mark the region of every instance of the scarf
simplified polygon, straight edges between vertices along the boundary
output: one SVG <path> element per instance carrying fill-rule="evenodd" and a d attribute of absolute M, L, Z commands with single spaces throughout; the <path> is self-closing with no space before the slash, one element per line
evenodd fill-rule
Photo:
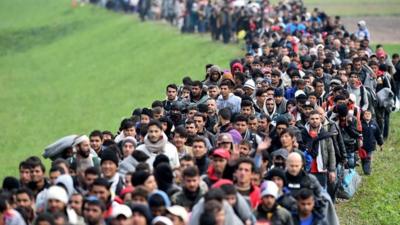
<path fill-rule="evenodd" d="M 164 151 L 164 148 L 167 143 L 168 139 L 164 132 L 163 134 L 162 132 L 162 137 L 155 143 L 151 142 L 148 138 L 148 135 L 145 136 L 144 143 L 146 147 L 146 148 L 150 153 L 154 153 L 157 154 Z"/>

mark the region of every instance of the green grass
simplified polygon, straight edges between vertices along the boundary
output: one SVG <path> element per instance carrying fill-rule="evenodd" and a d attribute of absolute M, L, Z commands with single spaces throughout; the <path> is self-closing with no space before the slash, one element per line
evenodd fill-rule
<path fill-rule="evenodd" d="M 179 82 L 185 74 L 200 79 L 204 73 L 204 64 L 209 63 L 216 63 L 226 68 L 230 59 L 241 54 L 239 47 L 232 45 L 224 45 L 210 42 L 208 37 L 200 37 L 192 35 L 182 35 L 174 29 L 159 23 L 141 23 L 134 17 L 115 14 L 95 7 L 82 7 L 72 9 L 68 0 L 57 1 L 47 0 L 24 1 L 20 0 L 2 0 L 0 4 L 0 103 L 0 124 L 3 131 L 0 140 L 0 179 L 7 175 L 17 175 L 18 162 L 30 155 L 40 155 L 47 144 L 64 135 L 87 133 L 94 129 L 109 129 L 115 132 L 122 117 L 128 116 L 134 107 L 148 106 L 153 99 L 163 99 L 164 88 L 168 83 Z M 399 207 L 400 185 L 398 177 L 400 157 L 396 148 L 400 143 L 398 139 L 400 135 L 400 115 L 396 113 L 392 116 L 391 136 L 383 152 L 377 152 L 373 166 L 373 176 L 364 177 L 361 188 L 350 202 L 341 204 L 337 207 L 342 224 L 400 224 Z M 400 52 L 400 44 L 384 44 L 387 53 Z M 348 1 L 336 0 L 328 3 L 338 5 Z M 352 0 L 350 6 L 354 6 L 353 2 L 361 3 L 361 0 Z M 373 0 L 363 0 L 365 4 L 372 4 Z M 398 1 L 390 0 L 393 4 Z"/>
<path fill-rule="evenodd" d="M 17 168 L 19 161 L 31 155 L 40 155 L 45 146 L 62 136 L 74 133 L 79 134 L 87 133 L 94 129 L 107 129 L 116 131 L 122 118 L 130 115 L 133 108 L 149 106 L 153 100 L 164 98 L 165 86 L 169 83 L 175 82 L 179 83 L 186 74 L 199 79 L 204 76 L 204 66 L 208 63 L 215 63 L 227 68 L 230 59 L 242 54 L 236 46 L 212 43 L 208 36 L 203 38 L 193 35 L 181 35 L 177 30 L 159 23 L 141 23 L 135 17 L 116 14 L 96 7 L 80 7 L 72 9 L 68 0 L 59 1 L 45 0 L 26 1 L 20 0 L 2 0 L 0 5 L 0 99 L 1 105 L 0 114 L 2 133 L 0 140 L 0 179 L 7 175 L 17 175 Z"/>

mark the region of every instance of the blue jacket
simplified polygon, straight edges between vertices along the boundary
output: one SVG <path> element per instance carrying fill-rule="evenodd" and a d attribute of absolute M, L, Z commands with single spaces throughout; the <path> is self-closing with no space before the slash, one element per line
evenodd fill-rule
<path fill-rule="evenodd" d="M 376 122 L 372 119 L 368 124 L 364 119 L 362 122 L 363 147 L 367 152 L 371 152 L 375 150 L 376 148 L 376 144 L 381 145 L 383 144 L 383 140 L 380 129 Z"/>

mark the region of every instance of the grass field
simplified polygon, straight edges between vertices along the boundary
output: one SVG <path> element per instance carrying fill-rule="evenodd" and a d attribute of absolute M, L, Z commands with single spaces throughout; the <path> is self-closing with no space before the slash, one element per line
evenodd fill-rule
<path fill-rule="evenodd" d="M 124 16 L 93 7 L 82 7 L 72 9 L 68 0 L 59 1 L 45 0 L 26 1 L 20 0 L 6 0 L 0 2 L 0 101 L 2 105 L 0 111 L 1 127 L 3 131 L 0 140 L 0 179 L 7 175 L 16 175 L 19 161 L 32 154 L 40 155 L 45 146 L 63 135 L 87 133 L 94 129 L 109 129 L 115 132 L 122 118 L 130 115 L 134 107 L 150 106 L 153 100 L 164 98 L 164 89 L 168 83 L 180 82 L 183 76 L 189 75 L 195 78 L 203 78 L 206 63 L 215 63 L 227 68 L 230 59 L 242 54 L 237 46 L 225 46 L 211 42 L 208 38 L 191 35 L 182 35 L 173 28 L 160 24 L 141 23 L 132 16 Z"/>
<path fill-rule="evenodd" d="M 30 155 L 40 155 L 45 146 L 61 136 L 74 133 L 80 134 L 89 132 L 94 129 L 109 129 L 115 132 L 122 117 L 128 116 L 134 107 L 148 106 L 152 100 L 163 98 L 164 88 L 168 83 L 179 82 L 185 74 L 200 79 L 204 73 L 204 64 L 209 63 L 216 63 L 226 68 L 229 60 L 241 54 L 238 46 L 213 43 L 208 38 L 189 35 L 181 35 L 174 29 L 159 23 L 141 23 L 133 17 L 115 14 L 93 7 L 83 7 L 72 9 L 68 0 L 57 1 L 45 0 L 28 1 L 16 0 L 2 0 L 0 4 L 0 101 L 2 105 L 0 109 L 0 124 L 3 131 L 0 140 L 0 179 L 7 175 L 17 175 L 17 168 L 19 161 Z M 385 145 L 385 151 L 376 153 L 374 164 L 374 174 L 364 179 L 360 190 L 350 202 L 339 204 L 338 209 L 342 224 L 400 224 L 399 208 L 400 186 L 398 177 L 400 157 L 397 151 L 400 121 L 400 114 L 393 114 L 391 128 L 391 137 Z M 400 52 L 400 44 L 386 45 L 388 53 Z"/>

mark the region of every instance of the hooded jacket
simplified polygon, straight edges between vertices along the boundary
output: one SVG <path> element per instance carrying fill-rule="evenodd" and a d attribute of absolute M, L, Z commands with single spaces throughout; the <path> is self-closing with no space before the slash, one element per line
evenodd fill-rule
<path fill-rule="evenodd" d="M 225 214 L 225 219 L 224 224 L 227 225 L 242 225 L 244 224 L 240 219 L 235 213 L 233 209 L 228 202 L 224 200 L 223 203 L 223 207 Z M 204 212 L 204 207 L 205 201 L 204 203 L 204 198 L 203 198 L 199 200 L 199 201 L 193 208 L 191 216 L 189 223 L 191 225 L 200 225 L 199 223 L 201 214 Z"/>

